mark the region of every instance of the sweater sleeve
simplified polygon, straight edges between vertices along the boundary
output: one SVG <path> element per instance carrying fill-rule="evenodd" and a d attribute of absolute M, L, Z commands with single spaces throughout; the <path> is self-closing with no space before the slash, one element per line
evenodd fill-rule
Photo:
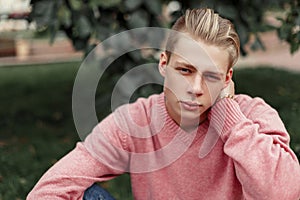
<path fill-rule="evenodd" d="M 85 190 L 94 183 L 108 180 L 113 178 L 117 173 L 111 169 L 104 165 L 100 163 L 94 158 L 89 153 L 81 142 L 79 142 L 74 150 L 73 150 L 61 159 L 44 174 L 39 181 L 28 195 L 26 200 L 38 200 L 36 199 L 45 200 L 82 199 Z"/>
<path fill-rule="evenodd" d="M 245 199 L 257 199 L 264 200 L 274 199 L 297 200 L 300 198 L 300 168 L 297 158 L 289 146 L 289 136 L 277 112 L 261 99 L 257 98 L 253 99 L 249 97 L 238 97 L 236 100 L 225 98 L 218 102 L 211 110 L 211 121 L 217 128 L 224 143 L 224 153 L 229 156 L 233 160 L 237 177 L 242 186 Z"/>
<path fill-rule="evenodd" d="M 119 166 L 126 166 L 126 164 L 119 164 L 123 162 L 126 163 L 126 158 L 121 158 L 115 146 L 119 144 L 119 138 L 115 137 L 119 134 L 115 134 L 113 128 L 111 129 L 107 125 L 110 119 L 108 118 L 95 127 L 91 134 L 90 133 L 84 142 L 78 142 L 75 149 L 73 150 L 61 159 L 44 174 L 32 190 L 27 196 L 27 200 L 45 200 L 82 199 L 85 190 L 96 182 L 100 182 L 109 180 L 123 173 L 123 171 L 111 167 L 114 163 L 118 163 Z M 99 149 L 99 152 L 94 152 L 92 148 Z M 106 130 L 101 131 L 105 126 Z M 106 132 L 109 136 L 104 136 Z M 99 153 L 98 157 L 95 156 Z"/>

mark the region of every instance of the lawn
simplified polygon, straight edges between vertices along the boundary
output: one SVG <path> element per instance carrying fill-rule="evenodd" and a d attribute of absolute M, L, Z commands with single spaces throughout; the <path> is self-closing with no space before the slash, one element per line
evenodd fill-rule
<path fill-rule="evenodd" d="M 73 83 L 80 63 L 74 62 L 72 63 L 48 64 L 43 65 L 23 66 L 13 66 L 0 68 L 0 144 L 1 163 L 0 168 L 0 200 L 17 199 L 23 199 L 43 173 L 53 164 L 67 152 L 73 148 L 76 142 L 80 140 L 76 132 L 72 117 L 71 100 Z M 292 147 L 297 153 L 298 159 L 300 155 L 300 92 L 300 74 L 268 68 L 260 68 L 258 69 L 246 69 L 236 70 L 234 76 L 237 92 L 261 97 L 272 106 L 277 109 L 291 135 L 291 143 Z M 121 176 L 123 177 L 103 185 L 109 189 L 117 199 L 130 199 L 130 192 L 128 176 Z M 122 187 L 123 184 L 128 187 Z"/>

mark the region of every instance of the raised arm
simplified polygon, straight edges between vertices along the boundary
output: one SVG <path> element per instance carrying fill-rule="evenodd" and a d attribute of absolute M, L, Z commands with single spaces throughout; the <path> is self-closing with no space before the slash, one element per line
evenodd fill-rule
<path fill-rule="evenodd" d="M 297 200 L 300 198 L 300 168 L 297 158 L 289 146 L 290 138 L 277 112 L 261 99 L 257 98 L 253 99 L 244 95 L 237 95 L 235 99 L 224 98 L 217 103 L 212 109 L 211 114 L 214 115 L 212 123 L 220 130 L 220 135 L 224 143 L 224 150 L 225 154 L 232 158 L 235 166 L 236 174 L 242 186 L 244 195 L 246 199 L 274 199 Z"/>

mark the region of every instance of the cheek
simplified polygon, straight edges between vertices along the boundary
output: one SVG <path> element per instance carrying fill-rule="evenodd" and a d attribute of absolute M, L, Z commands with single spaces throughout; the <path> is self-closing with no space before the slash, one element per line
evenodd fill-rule
<path fill-rule="evenodd" d="M 210 96 L 211 102 L 215 102 L 219 95 L 223 87 L 223 84 L 221 83 L 207 83 L 206 86 L 207 91 Z"/>
<path fill-rule="evenodd" d="M 185 91 L 186 85 L 188 85 L 187 79 L 186 81 L 184 77 L 175 73 L 171 73 L 169 74 L 167 73 L 165 80 L 164 87 L 170 90 L 174 93 L 177 94 L 181 92 Z"/>

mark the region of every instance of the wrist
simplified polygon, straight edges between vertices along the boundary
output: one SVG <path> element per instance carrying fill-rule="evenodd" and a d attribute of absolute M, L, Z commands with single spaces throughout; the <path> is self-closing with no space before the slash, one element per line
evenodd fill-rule
<path fill-rule="evenodd" d="M 223 99 L 230 99 L 234 100 L 235 96 L 234 94 L 226 93 L 224 94 L 220 94 L 216 101 L 215 101 L 214 105 L 219 102 Z"/>
<path fill-rule="evenodd" d="M 234 97 L 234 94 L 227 93 L 227 94 L 222 95 L 220 99 L 229 98 L 230 99 L 234 99 L 235 95 Z"/>
<path fill-rule="evenodd" d="M 214 106 L 213 106 L 209 114 L 209 119 L 212 125 L 217 131 L 220 135 L 223 141 L 226 141 L 230 134 L 230 129 L 231 131 L 233 127 L 235 127 L 237 123 L 241 122 L 242 119 L 246 119 L 240 108 L 238 104 L 233 98 L 224 97 Z"/>

